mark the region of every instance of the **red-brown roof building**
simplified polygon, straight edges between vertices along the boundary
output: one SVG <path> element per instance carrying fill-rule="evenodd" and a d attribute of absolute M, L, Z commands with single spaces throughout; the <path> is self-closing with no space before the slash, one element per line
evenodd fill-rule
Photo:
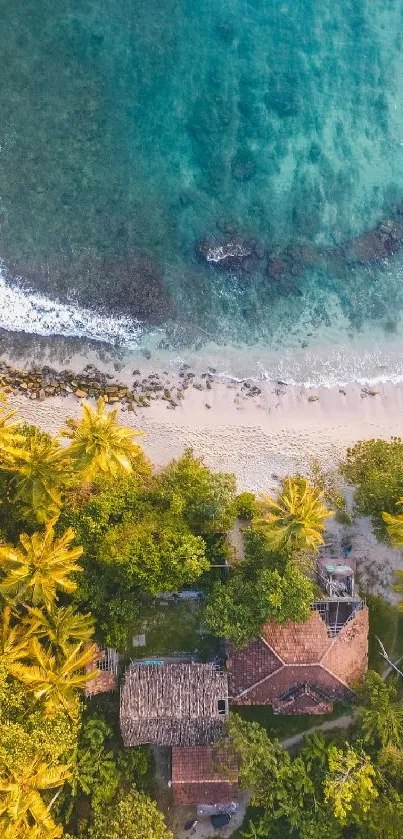
<path fill-rule="evenodd" d="M 208 746 L 178 747 L 172 747 L 172 789 L 175 803 L 183 806 L 198 805 L 226 805 L 238 801 L 238 773 L 236 759 L 223 747 L 207 745 Z"/>
<path fill-rule="evenodd" d="M 237 705 L 271 705 L 274 711 L 282 714 L 325 713 L 331 712 L 335 701 L 350 701 L 354 696 L 354 689 L 364 678 L 368 664 L 368 610 L 363 601 L 350 600 L 346 601 L 318 601 L 314 606 L 310 619 L 305 623 L 288 622 L 281 625 L 271 622 L 264 625 L 261 637 L 239 650 L 230 650 L 227 661 L 230 703 Z"/>

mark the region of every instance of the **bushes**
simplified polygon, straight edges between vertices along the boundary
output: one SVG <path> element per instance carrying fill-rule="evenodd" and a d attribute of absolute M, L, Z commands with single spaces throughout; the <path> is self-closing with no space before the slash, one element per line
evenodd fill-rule
<path fill-rule="evenodd" d="M 256 515 L 257 509 L 256 498 L 254 494 L 249 492 L 240 493 L 235 499 L 234 504 L 234 511 L 238 519 L 251 520 Z"/>
<path fill-rule="evenodd" d="M 389 441 L 381 440 L 372 440 L 358 443 L 353 447 L 347 450 L 347 458 L 341 469 L 343 475 L 355 488 L 354 498 L 357 512 L 361 515 L 371 516 L 376 535 L 381 539 L 386 540 L 386 527 L 381 515 L 385 511 L 391 514 L 396 514 L 396 503 L 403 492 L 403 443 L 400 438 L 393 438 Z"/>
<path fill-rule="evenodd" d="M 217 583 L 207 601 L 205 609 L 205 619 L 208 626 L 214 634 L 225 637 L 239 647 L 259 635 L 263 624 L 270 619 L 282 624 L 286 620 L 302 622 L 309 618 L 311 604 L 314 597 L 312 584 L 298 568 L 289 563 L 282 576 L 277 569 L 258 568 L 254 574 L 249 573 L 243 562 L 232 573 L 226 584 Z"/>

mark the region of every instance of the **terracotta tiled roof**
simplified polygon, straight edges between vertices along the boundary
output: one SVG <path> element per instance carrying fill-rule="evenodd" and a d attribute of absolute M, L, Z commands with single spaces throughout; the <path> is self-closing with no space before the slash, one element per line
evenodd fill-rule
<path fill-rule="evenodd" d="M 317 713 L 322 703 L 325 710 L 330 710 L 335 700 L 351 700 L 355 686 L 364 676 L 367 669 L 368 637 L 368 611 L 365 606 L 356 612 L 335 637 L 329 637 L 326 624 L 317 611 L 313 612 L 309 620 L 304 624 L 289 622 L 280 626 L 272 623 L 266 624 L 263 630 L 263 640 L 253 642 L 240 651 L 229 650 L 227 663 L 230 696 L 234 704 L 244 704 L 270 705 L 284 713 Z M 296 691 L 294 702 L 285 701 L 285 697 L 292 690 Z M 319 691 L 320 701 L 315 694 L 315 690 Z"/>
<path fill-rule="evenodd" d="M 313 685 L 306 683 L 296 688 L 289 691 L 280 699 L 273 702 L 273 708 L 277 713 L 310 714 L 315 713 L 319 714 L 331 712 L 333 707 L 332 701 L 328 700 L 324 694 Z"/>
<path fill-rule="evenodd" d="M 175 803 L 182 805 L 194 805 L 203 804 L 207 805 L 226 804 L 238 800 L 238 772 L 235 758 L 229 754 L 228 750 L 222 747 L 206 746 L 198 746 L 194 747 L 172 747 L 172 787 Z"/>
<path fill-rule="evenodd" d="M 311 663 L 317 663 L 330 645 L 326 625 L 317 611 L 313 611 L 308 621 L 304 623 L 296 623 L 289 621 L 283 624 L 277 624 L 269 621 L 263 628 L 262 635 L 272 648 L 282 659 L 286 664 Z"/>
<path fill-rule="evenodd" d="M 358 612 L 353 620 L 346 623 L 338 635 L 333 639 L 331 644 L 321 661 L 322 665 L 340 679 L 353 687 L 362 680 L 363 675 L 367 669 L 368 638 L 369 622 L 368 609 L 365 608 Z"/>
<path fill-rule="evenodd" d="M 283 662 L 277 656 L 268 646 L 262 638 L 251 642 L 244 648 L 236 652 L 237 667 L 236 672 L 237 674 L 236 685 L 232 684 L 233 680 L 233 673 L 229 667 L 229 691 L 232 696 L 243 691 L 258 681 L 265 678 L 272 673 L 283 666 Z"/>

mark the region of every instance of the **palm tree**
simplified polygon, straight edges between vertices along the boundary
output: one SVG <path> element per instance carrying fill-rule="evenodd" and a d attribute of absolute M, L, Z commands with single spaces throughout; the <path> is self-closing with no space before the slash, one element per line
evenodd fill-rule
<path fill-rule="evenodd" d="M 33 827 L 29 826 L 25 826 L 17 829 L 17 832 L 6 834 L 5 839 L 59 839 L 59 837 L 63 836 L 63 828 L 55 824 L 53 828 L 48 828 L 41 826 L 37 826 Z"/>
<path fill-rule="evenodd" d="M 100 671 L 96 669 L 84 673 L 82 669 L 93 664 L 97 648 L 93 645 L 83 649 L 81 643 L 71 648 L 65 657 L 50 655 L 41 645 L 37 638 L 32 638 L 29 647 L 29 663 L 17 662 L 10 667 L 10 673 L 31 691 L 36 699 L 44 701 L 44 705 L 47 716 L 51 716 L 57 711 L 63 709 L 72 719 L 76 719 L 78 712 L 76 690 L 84 688 L 87 682 L 96 678 Z"/>
<path fill-rule="evenodd" d="M 8 468 L 17 475 L 14 479 L 15 488 L 14 500 L 21 503 L 27 515 L 33 515 L 39 523 L 43 523 L 55 519 L 59 516 L 62 503 L 60 487 L 65 478 L 66 472 L 66 454 L 56 441 L 37 431 L 31 437 L 26 437 L 24 446 L 15 451 L 13 461 Z"/>
<path fill-rule="evenodd" d="M 53 604 L 42 608 L 34 607 L 28 607 L 28 614 L 22 625 L 28 629 L 28 637 L 33 636 L 48 641 L 51 646 L 64 655 L 68 655 L 72 642 L 78 642 L 85 643 L 92 638 L 94 630 L 94 620 L 90 614 L 78 614 L 72 606 L 57 607 Z"/>
<path fill-rule="evenodd" d="M 46 805 L 42 798 L 40 793 L 45 790 L 60 788 L 71 775 L 68 765 L 50 766 L 37 757 L 23 768 L 19 766 L 0 773 L 0 818 L 1 836 L 5 839 L 15 839 L 36 837 L 40 839 L 54 839 L 62 835 L 62 829 L 57 826 L 50 814 L 51 805 Z"/>
<path fill-rule="evenodd" d="M 403 744 L 403 706 L 399 699 L 399 693 L 397 685 L 393 682 L 387 682 L 376 672 L 370 670 L 367 675 L 365 684 L 362 690 L 362 696 L 364 703 L 364 708 L 361 713 L 361 723 L 364 734 L 364 740 L 372 745 L 384 747 L 390 746 L 402 748 Z"/>
<path fill-rule="evenodd" d="M 17 410 L 9 410 L 7 404 L 7 398 L 4 393 L 0 393 L 0 457 L 6 461 L 13 461 L 15 449 L 24 442 L 24 437 L 20 432 L 20 421 L 13 418 L 17 415 Z"/>
<path fill-rule="evenodd" d="M 323 494 L 321 490 L 311 486 L 305 478 L 298 476 L 288 478 L 284 481 L 282 489 L 277 501 L 268 495 L 264 495 L 261 505 L 262 514 L 254 519 L 255 527 L 264 531 L 273 550 L 306 550 L 317 551 L 319 547 L 324 542 L 322 535 L 326 519 L 332 514 L 322 502 Z"/>
<path fill-rule="evenodd" d="M 35 606 L 52 603 L 55 599 L 58 590 L 71 594 L 76 588 L 76 583 L 69 578 L 69 574 L 83 570 L 75 561 L 82 555 L 82 547 L 69 547 L 74 538 L 74 531 L 69 527 L 60 538 L 54 538 L 54 531 L 52 525 L 48 525 L 43 533 L 34 533 L 33 535 L 21 534 L 19 549 L 9 545 L 0 545 L 0 570 L 4 575 L 0 582 L 0 594 L 6 601 L 15 604 L 25 600 Z"/>
<path fill-rule="evenodd" d="M 53 828 L 41 826 L 35 826 L 27 825 L 15 827 L 16 826 L 10 826 L 6 831 L 2 839 L 59 839 L 59 837 L 63 836 L 63 828 L 60 826 L 55 824 Z"/>
<path fill-rule="evenodd" d="M 82 473 L 84 480 L 91 481 L 98 473 L 115 476 L 121 471 L 128 472 L 132 471 L 132 459 L 141 453 L 141 447 L 132 439 L 143 434 L 143 432 L 120 426 L 117 420 L 117 409 L 110 411 L 106 410 L 104 398 L 100 397 L 95 410 L 89 403 L 82 403 L 83 415 L 80 420 L 68 419 L 66 423 L 67 428 L 62 429 L 61 434 L 72 441 L 66 452 L 70 457 L 76 469 Z"/>
<path fill-rule="evenodd" d="M 382 512 L 382 517 L 387 526 L 387 530 L 393 546 L 398 547 L 403 547 L 403 512 L 392 515 L 386 512 Z M 396 505 L 398 507 L 403 507 L 403 497 L 400 497 Z"/>
<path fill-rule="evenodd" d="M 5 606 L 1 615 L 0 628 L 0 663 L 5 665 L 8 668 L 16 662 L 25 657 L 27 653 L 27 645 L 24 636 L 22 627 L 20 623 L 13 627 L 11 625 L 11 618 L 12 614 L 10 606 Z"/>

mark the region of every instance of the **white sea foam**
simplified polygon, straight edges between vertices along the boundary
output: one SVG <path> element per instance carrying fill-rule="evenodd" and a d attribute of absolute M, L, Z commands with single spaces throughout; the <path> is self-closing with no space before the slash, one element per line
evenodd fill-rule
<path fill-rule="evenodd" d="M 138 321 L 122 316 L 109 316 L 72 304 L 65 304 L 53 301 L 41 294 L 23 290 L 17 286 L 8 287 L 0 271 L 0 327 L 9 331 L 32 333 L 42 336 L 58 335 L 68 337 L 80 337 L 122 346 L 128 349 L 135 349 L 142 330 L 141 325 Z"/>
<path fill-rule="evenodd" d="M 310 387 L 343 385 L 353 382 L 368 384 L 390 381 L 403 382 L 403 330 L 388 340 L 380 328 L 372 327 L 354 341 L 347 342 L 340 332 L 338 337 L 344 344 L 335 345 L 319 336 L 315 348 L 306 350 L 287 347 L 273 351 L 258 345 L 243 348 L 211 344 L 198 351 L 189 351 L 178 357 L 154 347 L 152 356 L 158 366 L 159 360 L 164 367 L 169 364 L 176 368 L 186 361 L 195 369 L 202 370 L 213 367 L 219 377 L 239 381 L 245 378 L 282 380 L 291 385 Z M 76 305 L 56 302 L 38 293 L 7 285 L 0 271 L 0 327 L 12 332 L 22 332 L 44 336 L 60 336 L 92 339 L 135 352 L 145 335 L 145 328 L 139 321 L 123 316 L 108 316 Z"/>

